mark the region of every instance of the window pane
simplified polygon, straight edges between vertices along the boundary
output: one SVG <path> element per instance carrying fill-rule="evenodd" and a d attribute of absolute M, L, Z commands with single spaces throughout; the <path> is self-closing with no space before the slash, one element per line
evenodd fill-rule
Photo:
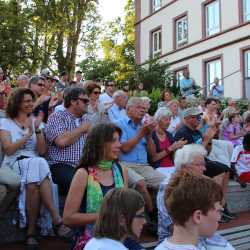
<path fill-rule="evenodd" d="M 250 50 L 248 51 L 246 51 L 245 54 L 245 76 L 246 78 L 250 78 Z"/>
<path fill-rule="evenodd" d="M 219 3 L 220 2 L 216 1 L 212 3 L 207 5 L 206 8 L 206 34 L 208 35 L 212 35 L 218 33 L 220 30 L 220 16 Z"/>
<path fill-rule="evenodd" d="M 207 87 L 207 91 L 210 91 L 213 84 L 214 80 L 216 77 L 220 79 L 222 78 L 221 60 L 216 60 L 214 61 L 208 62 L 206 65 L 206 77 L 207 83 L 206 81 Z"/>
<path fill-rule="evenodd" d="M 159 50 L 161 50 L 161 46 L 162 42 L 161 32 L 159 32 L 158 35 L 159 39 L 158 40 L 159 45 L 158 46 Z"/>
<path fill-rule="evenodd" d="M 250 21 L 250 0 L 243 0 L 243 11 L 244 21 Z"/>
<path fill-rule="evenodd" d="M 153 11 L 156 11 L 161 8 L 162 4 L 162 1 L 160 0 L 153 0 Z"/>
<path fill-rule="evenodd" d="M 152 52 L 153 56 L 154 56 L 159 53 L 161 52 L 162 42 L 162 37 L 161 30 L 158 30 L 152 33 Z"/>
<path fill-rule="evenodd" d="M 177 21 L 176 22 L 176 41 L 177 47 L 183 46 L 183 45 L 187 44 L 188 34 L 188 28 L 187 17 L 185 17 Z"/>

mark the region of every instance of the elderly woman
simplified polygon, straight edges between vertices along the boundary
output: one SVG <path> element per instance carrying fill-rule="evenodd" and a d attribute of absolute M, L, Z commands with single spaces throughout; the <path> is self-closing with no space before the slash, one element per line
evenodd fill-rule
<path fill-rule="evenodd" d="M 19 201 L 19 207 L 21 215 L 21 219 L 20 223 L 24 226 L 28 225 L 27 232 L 27 240 L 26 238 L 27 249 L 38 249 L 38 243 L 35 236 L 36 227 L 40 206 L 40 201 L 48 211 L 51 217 L 55 232 L 62 236 L 66 236 L 71 231 L 62 224 L 62 220 L 57 211 L 54 205 L 53 199 L 51 175 L 48 163 L 45 159 L 39 156 L 46 154 L 46 144 L 43 132 L 39 127 L 41 120 L 35 119 L 32 117 L 33 105 L 35 97 L 33 93 L 30 89 L 21 88 L 12 92 L 7 104 L 6 112 L 7 118 L 2 118 L 0 126 L 0 137 L 3 148 L 5 154 L 2 166 L 9 167 L 19 174 L 21 179 L 21 185 Z M 42 228 L 46 227 L 49 229 L 48 221 L 47 221 L 41 225 Z"/>
<path fill-rule="evenodd" d="M 203 172 L 206 170 L 205 165 L 205 160 L 204 158 L 207 154 L 207 152 L 203 146 L 196 144 L 190 144 L 183 146 L 183 148 L 176 151 L 174 162 L 175 163 L 176 171 L 180 169 L 185 169 L 189 171 L 192 171 L 197 174 L 203 175 Z M 158 233 L 160 242 L 167 237 L 171 237 L 172 233 L 172 225 L 173 223 L 171 218 L 165 205 L 165 191 L 168 187 L 167 186 L 171 178 L 166 178 L 164 182 L 161 185 L 157 196 L 158 218 Z M 197 248 L 201 250 L 205 249 L 214 250 L 233 250 L 234 248 L 223 238 L 219 234 L 215 234 L 210 238 L 201 238 L 198 243 Z"/>
<path fill-rule="evenodd" d="M 173 154 L 175 150 L 182 147 L 186 142 L 187 141 L 181 140 L 175 142 L 171 134 L 167 130 L 169 126 L 171 121 L 172 113 L 169 109 L 165 108 L 161 108 L 156 111 L 154 118 L 157 121 L 158 125 L 156 129 L 153 133 L 152 136 L 155 146 L 155 152 L 151 157 L 154 164 L 154 167 L 159 171 L 166 175 L 170 173 L 171 174 L 175 169 L 173 162 Z"/>
<path fill-rule="evenodd" d="M 91 123 L 96 125 L 98 123 L 108 121 L 107 109 L 102 106 L 99 101 L 99 97 L 101 93 L 101 87 L 97 84 L 93 82 L 92 82 L 88 84 L 86 88 L 88 95 L 90 101 L 88 107 L 88 114 L 90 115 L 90 119 Z"/>

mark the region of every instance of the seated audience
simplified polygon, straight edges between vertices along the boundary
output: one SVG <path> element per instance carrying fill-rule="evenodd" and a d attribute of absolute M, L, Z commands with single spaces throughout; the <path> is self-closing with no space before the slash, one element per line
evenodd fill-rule
<path fill-rule="evenodd" d="M 159 172 L 154 170 L 149 164 L 147 158 L 147 151 L 150 155 L 154 155 L 153 154 L 154 143 L 152 137 L 152 133 L 156 126 L 155 121 L 151 121 L 147 123 L 142 123 L 142 120 L 145 114 L 145 109 L 142 102 L 141 98 L 137 97 L 133 97 L 128 100 L 126 108 L 127 116 L 122 118 L 115 123 L 122 129 L 121 144 L 122 144 L 121 149 L 122 153 L 121 153 L 119 158 L 122 165 L 128 167 L 129 185 L 131 187 L 135 187 L 143 196 L 145 200 L 146 206 L 149 212 L 153 212 L 154 208 L 152 200 L 147 188 L 149 186 L 157 189 L 162 180 L 166 177 Z"/>
<path fill-rule="evenodd" d="M 173 161 L 173 153 L 174 153 L 176 149 L 180 148 L 187 142 L 183 140 L 176 141 L 175 143 L 171 134 L 167 130 L 171 121 L 172 113 L 169 109 L 165 108 L 161 108 L 156 111 L 154 118 L 158 123 L 158 125 L 154 131 L 153 130 L 152 136 L 155 146 L 155 151 L 152 156 L 151 159 L 154 165 L 154 168 L 166 175 L 173 172 L 175 169 Z"/>
<path fill-rule="evenodd" d="M 80 227 L 76 234 L 77 240 L 75 249 L 82 249 L 85 245 L 92 235 L 93 224 L 97 220 L 103 198 L 110 189 L 127 186 L 127 170 L 121 167 L 117 161 L 121 146 L 119 141 L 121 134 L 120 128 L 110 123 L 103 123 L 105 124 L 100 124 L 93 128 L 87 137 L 81 160 L 71 184 L 69 192 L 65 204 L 63 217 L 65 224 L 66 224 L 74 228 Z"/>
<path fill-rule="evenodd" d="M 207 152 L 203 146 L 194 144 L 184 145 L 183 148 L 176 151 L 174 163 L 176 168 L 176 173 L 178 177 L 178 171 L 184 170 L 199 175 L 203 175 L 203 172 L 206 170 L 204 157 L 206 156 Z M 171 238 L 173 231 L 173 222 L 174 218 L 172 218 L 168 211 L 169 208 L 166 205 L 165 200 L 165 193 L 168 192 L 168 185 L 171 181 L 169 176 L 164 182 L 162 182 L 157 196 L 158 218 L 158 230 L 159 240 L 162 241 L 166 238 Z M 223 238 L 217 234 L 212 235 L 199 235 L 203 236 L 199 241 L 196 249 L 205 250 L 203 249 L 216 250 L 231 250 L 233 249 L 229 243 Z M 180 208 L 176 211 L 183 209 L 187 209 L 185 205 L 180 203 L 178 206 Z M 200 196 L 194 196 L 192 191 L 190 198 L 196 198 Z M 181 212 L 182 216 L 187 216 L 187 212 Z M 223 194 L 222 194 L 219 201 L 222 203 L 223 198 Z M 194 192 L 198 191 L 202 192 L 204 188 L 194 191 Z M 182 190 L 188 192 L 191 190 L 190 189 L 186 190 Z M 171 247 L 171 250 L 176 248 Z M 173 177 L 174 178 L 175 173 L 174 172 Z M 175 198 L 180 198 L 179 196 Z M 192 204 L 188 203 L 184 203 L 187 204 Z"/>
<path fill-rule="evenodd" d="M 25 227 L 27 222 L 27 234 L 26 243 L 28 249 L 38 249 L 38 242 L 35 237 L 37 220 L 40 208 L 40 200 L 48 211 L 51 217 L 55 232 L 63 236 L 67 236 L 70 230 L 62 224 L 62 220 L 54 205 L 52 191 L 52 183 L 50 170 L 47 161 L 40 156 L 46 154 L 46 144 L 43 132 L 39 127 L 41 120 L 35 119 L 31 116 L 33 109 L 33 105 L 35 98 L 35 96 L 31 90 L 23 88 L 19 88 L 12 93 L 8 101 L 6 112 L 7 118 L 1 119 L 0 126 L 0 137 L 5 155 L 2 165 L 10 168 L 20 175 L 21 180 L 21 184 L 19 200 L 19 204 L 20 214 L 22 215 L 20 223 Z M 48 220 L 46 223 L 41 225 L 41 227 L 48 227 L 49 229 Z M 27 221 L 26 218 L 26 211 L 27 213 Z"/>
<path fill-rule="evenodd" d="M 64 100 L 65 111 L 55 112 L 50 115 L 45 131 L 46 137 L 48 144 L 48 149 L 47 158 L 50 165 L 53 181 L 58 184 L 63 194 L 67 194 L 72 179 L 75 172 L 75 168 L 79 163 L 80 158 L 84 145 L 87 132 L 89 131 L 90 125 L 86 116 L 89 100 L 84 89 L 82 88 L 75 87 L 70 89 Z"/>
<path fill-rule="evenodd" d="M 223 193 L 221 187 L 211 179 L 187 170 L 180 170 L 175 174 L 174 174 L 167 186 L 164 198 L 165 198 L 165 205 L 173 222 L 173 233 L 171 237 L 164 240 L 155 250 L 171 249 L 180 250 L 184 250 L 188 249 L 197 250 L 200 237 L 204 237 L 209 238 L 213 236 L 218 227 L 218 222 L 221 216 L 222 207 L 221 202 L 223 198 Z"/>
<path fill-rule="evenodd" d="M 118 90 L 114 92 L 113 96 L 113 100 L 114 100 L 113 104 L 108 110 L 108 117 L 111 122 L 115 122 L 117 120 L 122 119 L 120 118 L 126 115 L 126 111 L 125 109 L 128 98 L 128 97 L 127 93 L 122 90 Z"/>
<path fill-rule="evenodd" d="M 206 175 L 212 178 L 215 177 L 220 181 L 223 188 L 224 196 L 225 197 L 228 189 L 230 165 L 231 164 L 225 165 L 224 163 L 228 161 L 230 163 L 231 155 L 230 153 L 226 152 L 228 145 L 224 145 L 224 142 L 222 141 L 217 142 L 216 140 L 212 140 L 217 132 L 216 125 L 209 126 L 204 135 L 202 135 L 198 128 L 200 124 L 201 118 L 201 114 L 198 108 L 193 107 L 186 109 L 184 116 L 184 125 L 177 131 L 175 136 L 175 140 L 179 140 L 183 138 L 189 144 L 202 144 L 210 153 L 206 159 L 206 168 L 205 175 Z M 223 218 L 227 215 L 231 218 L 235 218 L 235 215 L 231 214 L 225 207 L 225 214 Z M 225 157 L 229 159 L 227 159 L 219 161 L 220 157 Z M 222 156 L 217 154 L 217 149 L 219 153 L 223 151 Z M 216 146 L 216 152 L 213 150 Z M 213 153 L 212 156 L 214 158 L 211 158 L 211 153 Z M 224 148 L 220 149 L 220 147 L 221 146 Z"/>
<path fill-rule="evenodd" d="M 144 202 L 143 197 L 137 192 L 135 190 L 123 188 L 115 189 L 108 192 L 104 199 L 100 210 L 99 217 L 95 224 L 94 229 L 93 238 L 86 244 L 85 250 L 137 250 L 144 249 L 136 242 L 139 238 L 145 223 Z"/>

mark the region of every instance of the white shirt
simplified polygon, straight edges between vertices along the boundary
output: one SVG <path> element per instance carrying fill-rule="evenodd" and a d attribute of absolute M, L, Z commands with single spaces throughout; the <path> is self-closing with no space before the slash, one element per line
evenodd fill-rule
<path fill-rule="evenodd" d="M 102 238 L 98 239 L 96 238 L 92 238 L 86 245 L 84 249 L 85 250 L 130 250 L 124 246 L 121 242 L 107 238 Z"/>
<path fill-rule="evenodd" d="M 105 106 L 109 104 L 110 102 L 110 105 L 113 101 L 113 100 L 112 96 L 109 95 L 105 92 L 99 96 L 99 101 L 101 105 Z"/>
<path fill-rule="evenodd" d="M 169 132 L 174 136 L 175 135 L 177 126 L 181 123 L 181 118 L 178 116 L 172 116 L 171 119 L 171 121 L 169 126 L 167 130 Z"/>
<path fill-rule="evenodd" d="M 198 250 L 198 248 L 196 246 L 188 244 L 174 244 L 168 241 L 170 240 L 166 239 L 164 241 L 155 248 L 155 250 Z"/>
<path fill-rule="evenodd" d="M 59 104 L 61 105 L 57 105 L 54 110 L 54 112 L 64 111 L 66 109 L 64 105 L 65 104 Z"/>
<path fill-rule="evenodd" d="M 243 173 L 250 172 L 250 152 L 244 150 L 243 145 L 239 145 L 234 148 L 231 161 L 233 163 L 235 163 L 236 170 L 238 175 L 240 175 Z"/>

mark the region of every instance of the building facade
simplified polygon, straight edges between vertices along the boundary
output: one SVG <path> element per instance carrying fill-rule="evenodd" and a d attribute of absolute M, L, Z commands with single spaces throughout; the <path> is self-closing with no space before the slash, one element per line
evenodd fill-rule
<path fill-rule="evenodd" d="M 183 69 L 188 68 L 190 72 L 190 76 L 195 79 L 196 83 L 202 87 L 204 94 L 208 94 L 212 87 L 215 77 L 221 78 L 220 83 L 224 85 L 224 93 L 226 97 L 240 98 L 245 97 L 250 98 L 250 0 L 135 0 L 136 10 L 136 21 L 135 25 L 136 35 L 136 60 L 139 65 L 144 65 L 150 57 L 159 56 L 159 60 L 168 62 L 171 70 L 174 74 L 177 80 L 181 79 Z"/>

